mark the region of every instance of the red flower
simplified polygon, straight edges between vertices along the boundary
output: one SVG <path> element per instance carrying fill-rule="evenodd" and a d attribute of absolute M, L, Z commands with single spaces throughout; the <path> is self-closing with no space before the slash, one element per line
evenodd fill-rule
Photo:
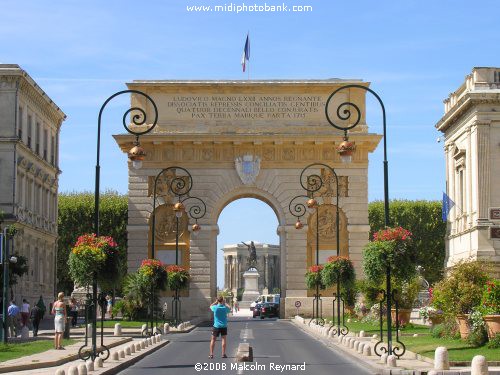
<path fill-rule="evenodd" d="M 322 265 L 314 265 L 309 268 L 309 272 L 318 273 L 322 271 L 323 267 Z"/>

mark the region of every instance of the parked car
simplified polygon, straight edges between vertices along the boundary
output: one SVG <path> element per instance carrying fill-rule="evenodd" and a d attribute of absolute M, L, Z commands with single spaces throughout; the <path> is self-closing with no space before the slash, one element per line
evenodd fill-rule
<path fill-rule="evenodd" d="M 255 307 L 260 301 L 260 299 L 258 299 L 254 301 L 250 304 L 250 311 L 253 311 Z"/>
<path fill-rule="evenodd" d="M 271 303 L 257 303 L 253 311 L 253 316 L 254 318 L 258 316 L 262 319 L 266 318 L 279 317 L 279 305 Z"/>

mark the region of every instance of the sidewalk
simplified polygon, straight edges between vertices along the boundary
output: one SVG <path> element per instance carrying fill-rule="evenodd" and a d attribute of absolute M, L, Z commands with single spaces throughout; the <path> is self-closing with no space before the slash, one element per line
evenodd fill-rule
<path fill-rule="evenodd" d="M 96 374 L 109 375 L 114 374 L 126 368 L 148 355 L 168 344 L 170 342 L 164 339 L 164 335 L 162 341 L 151 344 L 146 348 L 131 354 L 117 360 L 112 359 L 112 353 L 117 352 L 124 351 L 133 344 L 138 344 L 145 339 L 138 339 L 132 340 L 128 337 L 128 341 L 116 346 L 110 350 L 110 356 L 104 363 L 102 368 L 95 367 L 91 374 Z M 67 375 L 71 367 L 77 367 L 85 364 L 85 362 L 79 359 L 77 359 L 64 364 L 46 368 L 41 368 L 34 365 L 32 369 L 21 371 L 16 371 L 15 375 L 31 375 L 34 373 L 42 375 L 54 375 L 59 370 L 64 370 Z"/>
<path fill-rule="evenodd" d="M 24 370 L 33 373 L 33 369 L 45 368 L 49 368 L 63 364 L 69 361 L 74 361 L 78 359 L 78 351 L 85 341 L 81 340 L 73 344 L 66 346 L 64 350 L 57 350 L 53 349 L 39 353 L 10 360 L 0 363 L 0 373 L 4 373 Z M 109 349 L 132 342 L 132 338 L 128 337 L 104 337 L 104 343 Z M 52 374 L 55 370 L 51 369 Z M 99 337 L 98 343 L 100 343 L 100 339 Z"/>
<path fill-rule="evenodd" d="M 315 337 L 333 350 L 342 352 L 357 361 L 365 367 L 370 369 L 378 374 L 403 375 L 415 374 L 414 375 L 426 374 L 434 368 L 434 361 L 407 350 L 401 358 L 396 361 L 398 367 L 390 367 L 386 364 L 380 363 L 380 358 L 374 352 L 374 345 L 379 340 L 368 337 L 360 337 L 350 332 L 340 343 L 338 338 L 331 336 L 327 325 L 323 327 L 310 324 L 310 319 L 306 319 L 299 317 L 290 320 L 300 328 L 311 335 Z M 471 373 L 471 367 L 452 367 L 448 371 L 437 370 L 437 374 L 464 375 Z M 500 367 L 489 367 L 489 375 L 500 375 Z M 369 353 L 360 353 L 356 348 L 362 345 L 370 348 Z"/>

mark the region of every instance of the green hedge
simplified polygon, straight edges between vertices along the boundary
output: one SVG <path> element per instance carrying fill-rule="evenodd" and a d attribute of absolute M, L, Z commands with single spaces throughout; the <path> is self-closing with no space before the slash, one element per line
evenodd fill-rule
<path fill-rule="evenodd" d="M 441 279 L 443 274 L 445 253 L 445 247 L 444 242 L 446 231 L 446 223 L 442 221 L 441 211 L 442 207 L 441 201 L 431 201 L 419 200 L 415 201 L 405 200 L 394 200 L 390 202 L 390 227 L 400 226 L 411 231 L 416 251 L 416 256 L 417 264 L 424 268 L 423 275 L 429 283 L 433 283 Z M 384 228 L 384 205 L 382 201 L 374 201 L 369 204 L 370 240 L 373 234 L 379 230 Z"/>
<path fill-rule="evenodd" d="M 57 285 L 58 291 L 63 291 L 69 294 L 73 289 L 73 282 L 69 276 L 68 267 L 68 260 L 69 254 L 76 240 L 81 234 L 94 232 L 93 224 L 94 210 L 94 194 L 89 192 L 81 193 L 63 193 L 59 195 L 58 220 L 59 237 L 58 242 L 57 269 Z M 113 191 L 109 191 L 101 194 L 100 199 L 100 234 L 113 237 L 119 246 L 121 256 L 120 261 L 121 275 L 116 285 L 107 286 L 110 290 L 114 287 L 117 291 L 121 289 L 121 279 L 126 273 L 127 245 L 127 233 L 126 229 L 128 214 L 128 197 Z"/>

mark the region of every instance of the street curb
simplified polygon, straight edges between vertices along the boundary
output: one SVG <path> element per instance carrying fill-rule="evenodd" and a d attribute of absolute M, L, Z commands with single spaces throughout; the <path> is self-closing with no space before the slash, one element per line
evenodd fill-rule
<path fill-rule="evenodd" d="M 131 358 L 123 362 L 120 362 L 118 365 L 111 368 L 100 373 L 102 375 L 113 375 L 118 373 L 131 366 L 141 360 L 148 355 L 153 353 L 170 343 L 170 340 L 165 340 L 156 346 L 147 351 L 142 352 L 138 355 Z"/>
<path fill-rule="evenodd" d="M 307 331 L 309 330 L 304 329 L 303 325 L 295 322 L 292 318 L 291 323 L 295 325 L 299 328 L 305 333 L 312 337 L 321 342 L 330 349 L 340 349 L 339 351 L 346 355 L 351 359 L 355 361 L 355 363 L 366 369 L 371 371 L 375 375 L 381 375 L 384 373 L 379 370 L 384 370 L 379 367 L 365 361 L 356 356 L 352 353 L 339 346 L 335 345 L 333 346 L 331 341 L 328 340 L 321 336 L 316 335 L 312 332 Z"/>
<path fill-rule="evenodd" d="M 14 365 L 10 366 L 0 367 L 0 373 L 7 373 L 19 371 L 33 370 L 37 369 L 41 369 L 60 366 L 65 364 L 79 359 L 78 352 L 74 354 L 70 354 L 63 358 L 54 361 L 48 362 L 31 362 L 33 363 Z M 110 349 L 124 344 L 133 340 L 131 337 L 125 337 L 121 340 L 118 341 L 106 346 Z"/>

